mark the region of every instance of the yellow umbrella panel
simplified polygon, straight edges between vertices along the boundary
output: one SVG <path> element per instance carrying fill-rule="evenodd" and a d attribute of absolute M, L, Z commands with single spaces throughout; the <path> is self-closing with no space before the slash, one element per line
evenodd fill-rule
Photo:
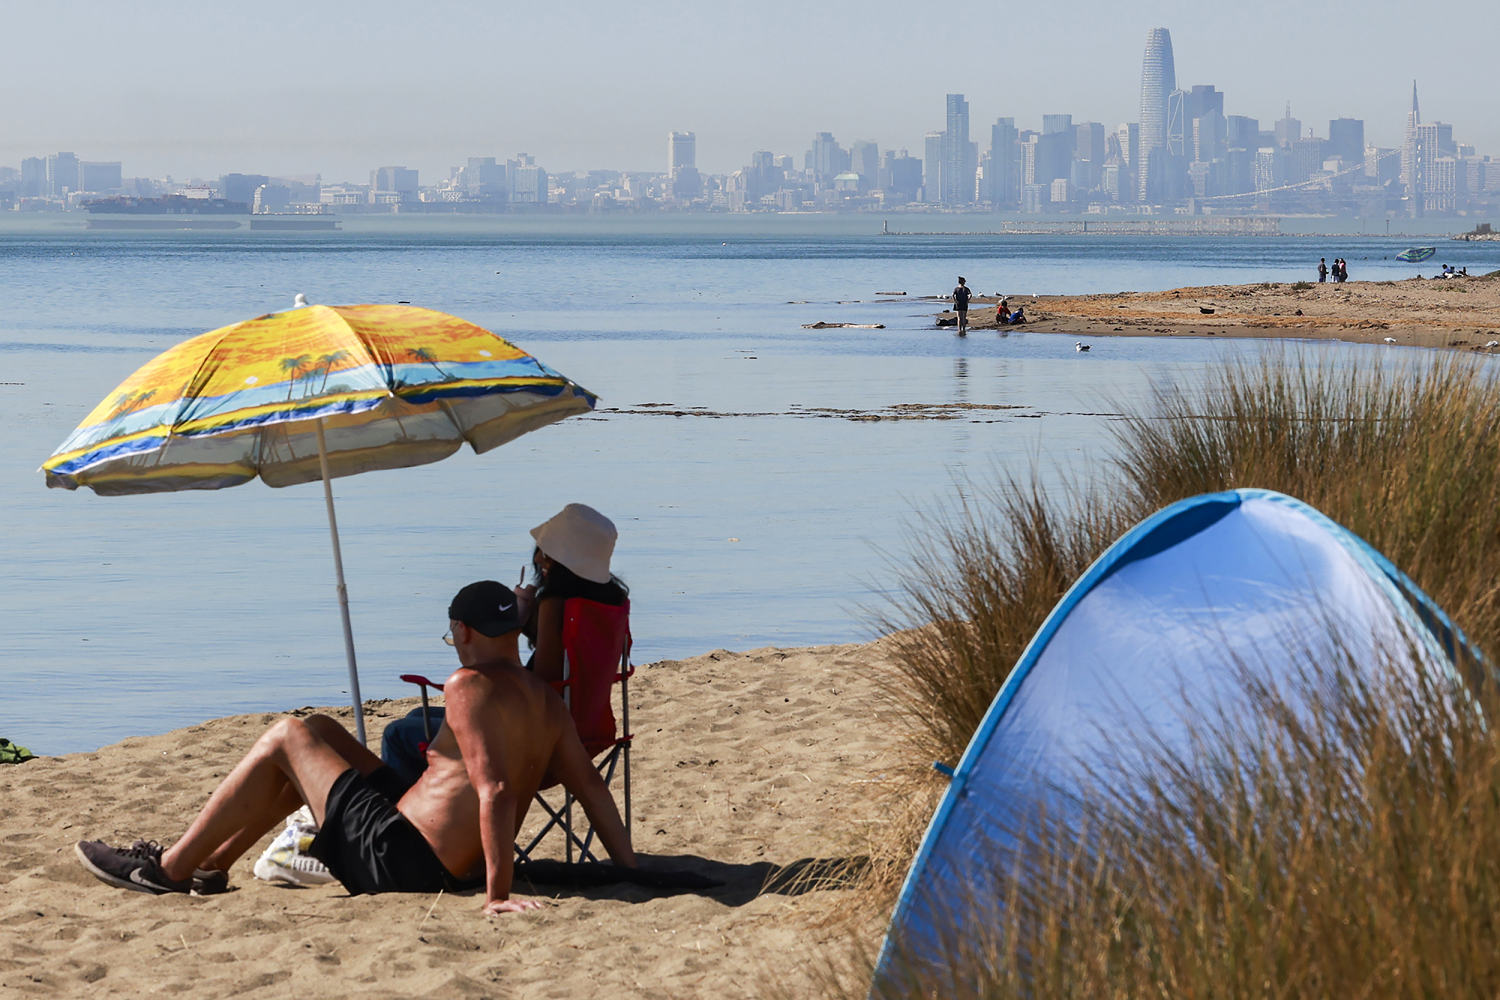
<path fill-rule="evenodd" d="M 102 494 L 223 488 L 260 476 L 268 485 L 283 486 L 321 478 L 316 426 L 323 425 L 330 474 L 334 477 L 432 462 L 452 454 L 465 441 L 481 453 L 540 426 L 593 408 L 597 398 L 495 334 L 456 317 L 408 305 L 313 306 L 261 317 L 200 335 L 173 347 L 141 367 L 100 403 L 42 466 L 48 486 L 72 489 L 85 485 Z"/>

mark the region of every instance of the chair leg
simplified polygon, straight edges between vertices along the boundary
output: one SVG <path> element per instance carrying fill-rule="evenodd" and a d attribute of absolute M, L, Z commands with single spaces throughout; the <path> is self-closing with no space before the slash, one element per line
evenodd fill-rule
<path fill-rule="evenodd" d="M 631 817 L 630 742 L 622 744 L 623 765 L 624 824 L 627 840 L 631 840 L 632 821 Z"/>

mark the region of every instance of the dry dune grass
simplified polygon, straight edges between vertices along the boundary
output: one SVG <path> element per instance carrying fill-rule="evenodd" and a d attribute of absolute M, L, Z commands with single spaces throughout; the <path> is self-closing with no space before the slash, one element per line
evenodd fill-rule
<path fill-rule="evenodd" d="M 1258 710 L 1252 720 L 1203 719 L 1192 758 L 1159 757 L 1155 782 L 1131 797 L 1112 795 L 1107 777 L 1083 805 L 1089 828 L 1041 823 L 1021 858 L 989 859 L 1000 878 L 971 902 L 992 917 L 1001 898 L 1006 920 L 974 923 L 957 900 L 953 920 L 971 928 L 946 956 L 945 996 L 1497 995 L 1500 980 L 1500 742 L 1488 723 L 1500 706 L 1487 664 L 1463 662 L 1462 692 L 1430 676 L 1418 685 L 1371 686 L 1355 663 L 1308 663 L 1309 690 L 1334 681 L 1339 697 L 1321 699 L 1310 721 L 1244 676 Z M 1461 356 L 1433 356 L 1407 367 L 1317 363 L 1294 354 L 1261 362 L 1227 364 L 1200 389 L 1163 388 L 1152 407 L 1118 424 L 1118 461 L 1096 489 L 1059 501 L 1015 480 L 927 525 L 935 558 L 906 591 L 915 628 L 896 636 L 897 669 L 886 692 L 915 729 L 910 755 L 954 763 L 1022 648 L 1073 579 L 1125 528 L 1178 498 L 1235 487 L 1268 487 L 1299 497 L 1370 541 L 1446 609 L 1479 650 L 1494 650 L 1500 635 L 1500 388 L 1484 368 Z M 871 969 L 869 949 L 861 941 L 827 966 L 829 991 Z M 888 996 L 930 996 L 935 983 L 920 976 L 886 984 Z M 868 900 L 888 912 L 895 895 L 888 881 L 874 887 Z M 890 858 L 911 858 L 915 839 L 887 843 Z M 1007 878 L 1011 864 L 1025 866 L 1027 879 Z"/>

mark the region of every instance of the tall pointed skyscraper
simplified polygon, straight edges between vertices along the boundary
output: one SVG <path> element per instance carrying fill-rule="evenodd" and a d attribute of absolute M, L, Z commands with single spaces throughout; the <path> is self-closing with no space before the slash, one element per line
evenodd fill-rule
<path fill-rule="evenodd" d="M 1152 28 L 1148 33 L 1143 63 L 1140 97 L 1140 166 L 1138 170 L 1140 197 L 1145 200 L 1158 178 L 1153 177 L 1151 167 L 1152 153 L 1167 148 L 1168 97 L 1176 88 L 1175 69 L 1170 34 L 1167 28 Z M 1157 161 L 1164 160 L 1164 154 L 1156 154 Z"/>
<path fill-rule="evenodd" d="M 1400 180 L 1409 195 L 1413 193 L 1416 171 L 1416 156 L 1417 130 L 1421 122 L 1418 101 L 1416 80 L 1413 81 L 1411 108 L 1408 113 L 1401 157 L 1401 169 Z"/>

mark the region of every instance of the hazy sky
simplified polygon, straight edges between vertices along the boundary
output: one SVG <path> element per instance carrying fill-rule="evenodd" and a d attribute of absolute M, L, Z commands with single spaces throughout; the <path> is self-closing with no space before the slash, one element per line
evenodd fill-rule
<path fill-rule="evenodd" d="M 1391 147 L 1401 140 L 1413 77 L 1418 80 L 1424 119 L 1453 122 L 1456 139 L 1500 157 L 1500 108 L 1493 72 L 1500 3 L 1419 4 L 1406 0 L 1193 0 L 1071 0 L 1055 4 L 961 0 L 927 7 L 906 0 L 707 2 L 458 3 L 451 0 L 260 0 L 256 3 L 56 1 L 7 5 L 0 75 L 0 165 L 64 149 L 91 160 L 121 160 L 126 176 L 213 177 L 232 170 L 365 181 L 373 166 L 398 164 L 420 169 L 422 183 L 434 182 L 467 156 L 530 153 L 550 172 L 594 168 L 664 170 L 668 130 L 694 130 L 700 170 L 717 173 L 739 168 L 757 148 L 801 156 L 816 131 L 831 131 L 842 144 L 865 138 L 921 156 L 923 132 L 944 127 L 944 94 L 962 91 L 970 100 L 972 137 L 988 145 L 988 125 L 1003 114 L 1035 129 L 1046 112 L 1113 125 L 1137 118 L 1141 58 L 1149 27 L 1171 29 L 1179 86 L 1210 82 L 1226 93 L 1225 113 L 1254 116 L 1268 128 L 1291 100 L 1293 114 L 1325 136 L 1330 117 L 1363 117 L 1368 141 Z"/>

